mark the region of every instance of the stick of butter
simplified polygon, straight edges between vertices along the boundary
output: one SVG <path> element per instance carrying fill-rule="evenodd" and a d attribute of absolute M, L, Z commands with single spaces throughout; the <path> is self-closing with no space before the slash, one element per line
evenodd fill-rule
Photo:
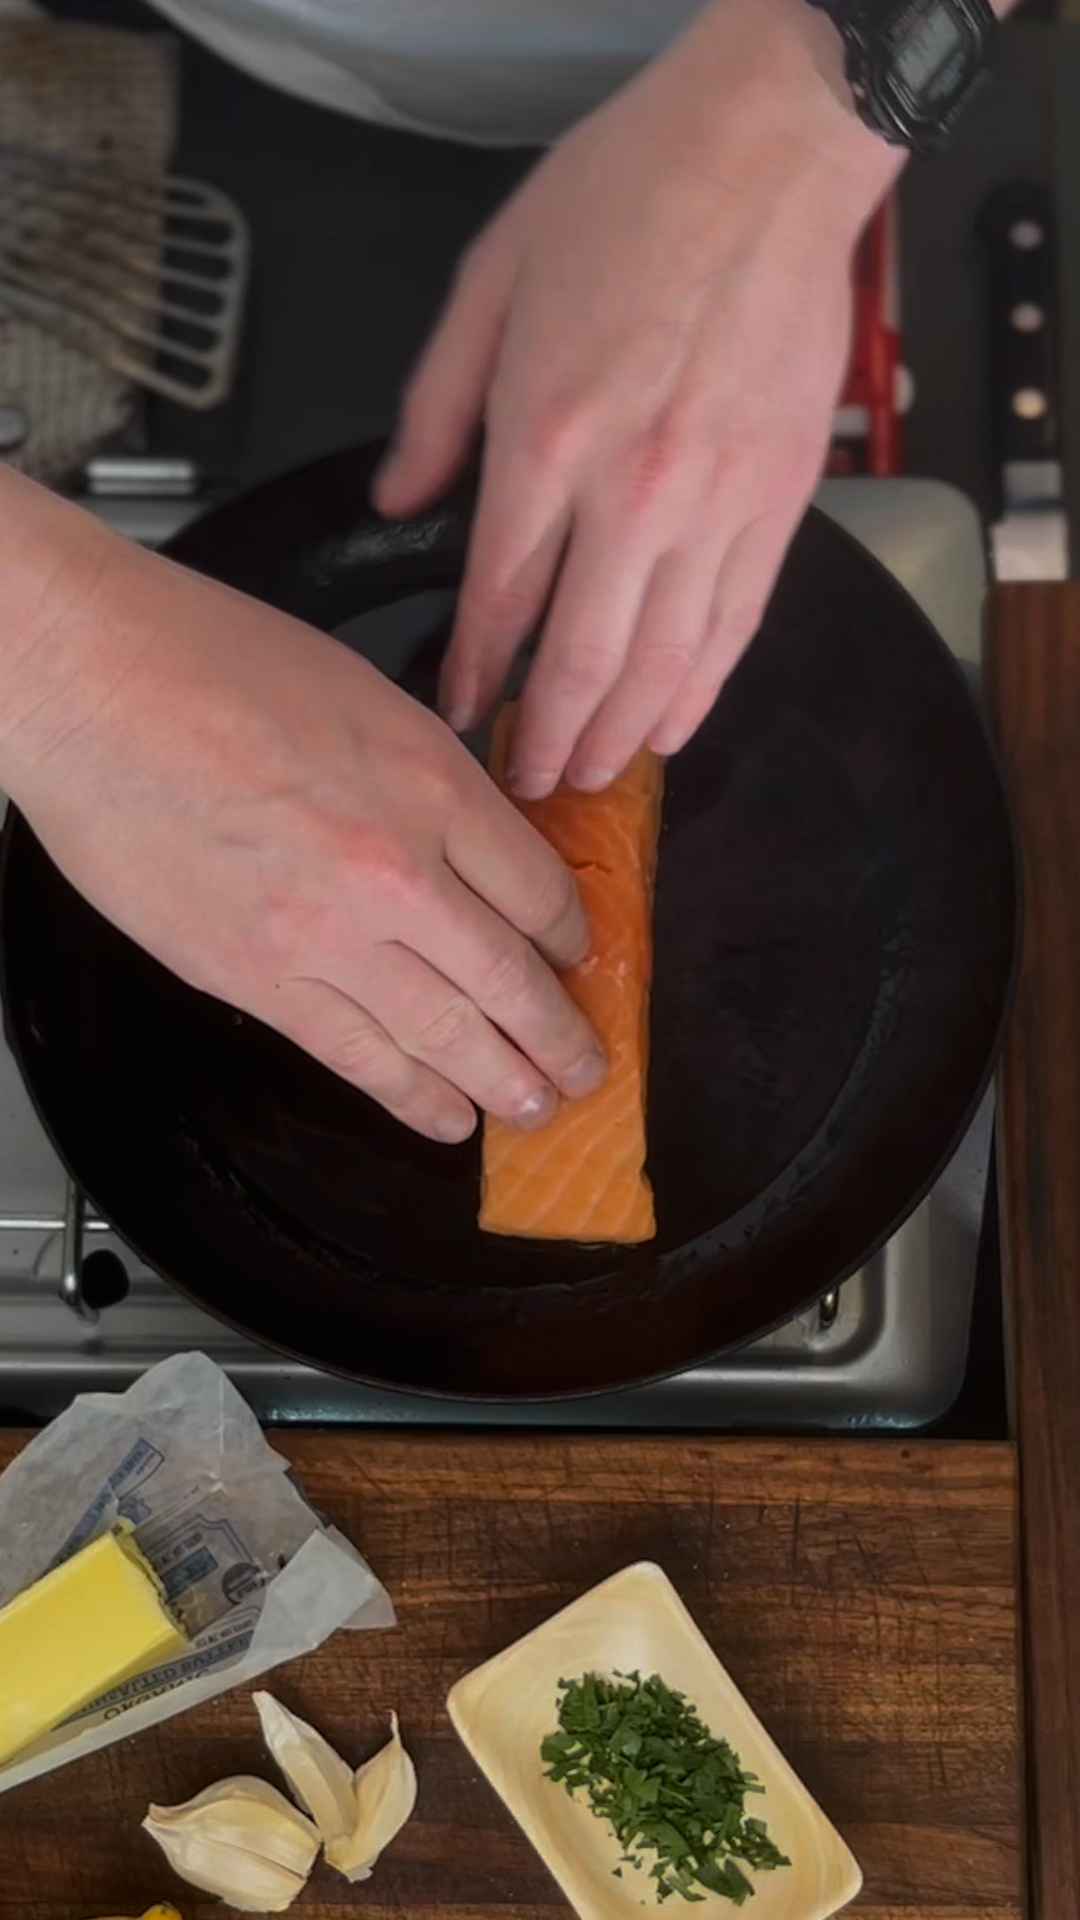
<path fill-rule="evenodd" d="M 183 1651 L 189 1645 L 166 1607 L 158 1578 L 128 1535 L 116 1531 L 102 1537 L 68 1559 L 0 1610 L 0 1764 L 120 1682 Z"/>

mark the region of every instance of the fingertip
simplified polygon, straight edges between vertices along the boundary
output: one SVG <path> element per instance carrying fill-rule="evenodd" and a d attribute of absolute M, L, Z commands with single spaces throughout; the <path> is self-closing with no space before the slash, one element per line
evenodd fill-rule
<path fill-rule="evenodd" d="M 547 940 L 539 947 L 550 966 L 559 974 L 569 972 L 585 963 L 591 952 L 591 937 L 587 928 L 583 937 L 560 941 Z"/>
<path fill-rule="evenodd" d="M 649 738 L 648 744 L 651 750 L 660 758 L 667 759 L 680 752 L 694 734 L 700 722 L 696 721 L 692 724 L 675 727 L 666 727 L 662 725 L 656 728 Z"/>
<path fill-rule="evenodd" d="M 529 1093 L 520 1103 L 515 1111 L 507 1117 L 508 1123 L 521 1131 L 539 1131 L 548 1125 L 558 1109 L 558 1096 L 554 1088 L 544 1085 Z"/>
<path fill-rule="evenodd" d="M 539 657 L 532 664 L 520 701 L 507 769 L 507 783 L 516 798 L 526 801 L 546 800 L 568 781 L 569 769 L 579 757 L 579 741 L 583 729 L 579 717 L 575 719 L 552 712 L 538 679 Z"/>
<path fill-rule="evenodd" d="M 608 1061 L 598 1047 L 583 1055 L 569 1067 L 562 1077 L 563 1092 L 571 1099 L 583 1098 L 599 1089 L 608 1077 L 609 1067 Z"/>
<path fill-rule="evenodd" d="M 512 766 L 508 769 L 507 782 L 510 790 L 516 799 L 528 802 L 535 802 L 548 798 L 556 790 L 561 776 L 559 771 L 548 769 L 537 769 L 526 766 Z"/>
<path fill-rule="evenodd" d="M 377 512 L 387 519 L 408 519 L 422 504 L 420 491 L 410 476 L 399 455 L 394 452 L 377 472 L 372 484 L 371 497 Z"/>
<path fill-rule="evenodd" d="M 587 794 L 604 792 L 618 779 L 618 770 L 612 767 L 588 764 L 579 768 L 572 765 L 567 775 L 568 782 L 575 790 Z"/>
<path fill-rule="evenodd" d="M 457 734 L 466 733 L 479 724 L 482 715 L 475 681 L 469 678 L 456 676 L 451 670 L 444 670 L 437 696 L 438 710 L 446 725 Z"/>
<path fill-rule="evenodd" d="M 371 496 L 376 509 L 386 518 L 409 519 L 439 497 L 453 480 L 464 459 L 464 450 L 459 446 L 441 447 L 403 423 L 399 437 L 392 443 L 376 472 L 372 483 Z"/>
<path fill-rule="evenodd" d="M 475 1110 L 462 1105 L 440 1111 L 430 1122 L 430 1136 L 441 1144 L 456 1145 L 465 1143 L 476 1131 L 478 1117 Z"/>

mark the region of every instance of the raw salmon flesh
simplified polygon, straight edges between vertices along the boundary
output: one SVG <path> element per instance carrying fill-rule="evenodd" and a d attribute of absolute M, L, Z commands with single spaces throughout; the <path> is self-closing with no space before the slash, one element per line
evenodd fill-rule
<path fill-rule="evenodd" d="M 488 1116 L 484 1123 L 480 1227 L 490 1233 L 591 1243 L 641 1243 L 655 1236 L 654 1196 L 646 1174 L 646 1088 L 652 943 L 652 905 L 663 774 L 662 762 L 648 750 L 640 752 L 617 782 L 600 794 L 579 793 L 564 785 L 546 800 L 514 802 L 574 871 L 593 935 L 589 958 L 563 976 L 565 985 L 598 1034 L 609 1064 L 609 1077 L 598 1091 L 579 1100 L 563 1102 L 553 1120 L 540 1132 L 522 1132 Z M 506 706 L 498 719 L 491 772 L 502 787 L 514 709 Z"/>

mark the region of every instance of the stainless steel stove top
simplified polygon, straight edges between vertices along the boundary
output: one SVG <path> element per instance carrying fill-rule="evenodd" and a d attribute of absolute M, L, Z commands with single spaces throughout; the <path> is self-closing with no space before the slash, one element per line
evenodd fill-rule
<path fill-rule="evenodd" d="M 201 1348 L 227 1369 L 265 1420 L 392 1424 L 696 1428 L 902 1428 L 923 1426 L 946 1412 L 963 1379 L 993 1118 L 988 1100 L 949 1170 L 930 1196 L 877 1258 L 818 1306 L 745 1350 L 665 1383 L 622 1394 L 540 1407 L 467 1407 L 369 1390 L 313 1372 L 252 1345 L 188 1303 L 141 1264 L 73 1190 L 33 1112 L 11 1055 L 0 1041 L 0 1418 L 43 1417 L 59 1411 L 79 1390 L 121 1388 L 152 1362 L 180 1349 Z M 962 660 L 976 672 L 984 573 L 981 534 L 974 512 L 960 496 L 931 482 L 833 482 L 823 490 L 823 505 L 864 539 L 920 600 Z M 139 505 L 111 499 L 97 509 L 143 539 L 162 539 L 185 515 L 184 503 L 158 504 L 149 520 Z"/>

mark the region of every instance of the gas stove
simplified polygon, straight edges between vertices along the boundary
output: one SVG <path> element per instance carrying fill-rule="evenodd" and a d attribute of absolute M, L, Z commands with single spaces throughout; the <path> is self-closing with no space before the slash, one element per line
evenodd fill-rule
<path fill-rule="evenodd" d="M 324 1375 L 257 1347 L 198 1310 L 143 1265 L 69 1181 L 30 1104 L 13 1059 L 0 1040 L 0 1420 L 53 1416 L 79 1391 L 122 1388 L 150 1364 L 180 1350 L 199 1348 L 220 1362 L 266 1421 L 397 1425 L 743 1429 L 901 1429 L 925 1426 L 945 1413 L 963 1381 L 990 1154 L 992 1103 L 988 1097 L 954 1160 L 928 1198 L 878 1256 L 812 1309 L 753 1345 L 663 1383 L 600 1398 L 535 1406 L 463 1406 L 377 1391 Z M 930 481 L 826 482 L 819 503 L 867 544 L 922 604 L 967 670 L 977 691 L 984 564 L 982 532 L 973 507 L 953 491 Z M 195 510 L 162 485 L 141 488 L 135 471 L 115 489 L 86 503 L 117 527 L 150 545 L 164 540 Z"/>

